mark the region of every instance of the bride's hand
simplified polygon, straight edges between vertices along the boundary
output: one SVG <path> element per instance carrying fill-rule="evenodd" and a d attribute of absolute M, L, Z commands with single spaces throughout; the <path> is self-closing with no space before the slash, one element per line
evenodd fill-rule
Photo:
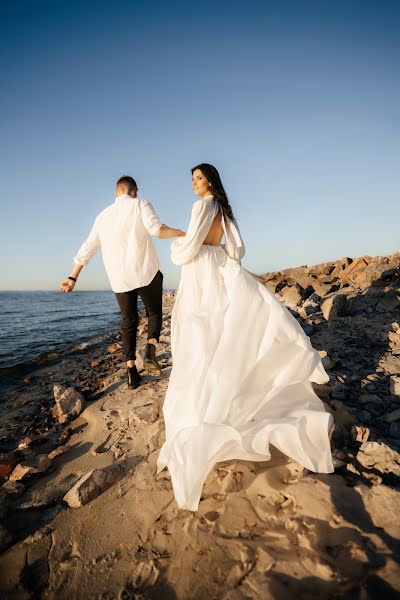
<path fill-rule="evenodd" d="M 176 235 L 179 237 L 182 237 L 186 235 L 186 232 L 185 232 L 181 230 L 178 231 L 180 232 Z"/>

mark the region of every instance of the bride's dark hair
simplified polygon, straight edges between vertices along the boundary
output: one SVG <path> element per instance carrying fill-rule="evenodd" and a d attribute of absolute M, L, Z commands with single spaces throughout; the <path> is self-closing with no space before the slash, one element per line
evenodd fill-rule
<path fill-rule="evenodd" d="M 231 220 L 234 218 L 232 209 L 225 191 L 219 174 L 217 170 L 212 164 L 203 163 L 196 166 L 191 169 L 192 175 L 195 170 L 200 170 L 210 183 L 210 192 L 214 197 L 225 217 L 226 215 Z"/>

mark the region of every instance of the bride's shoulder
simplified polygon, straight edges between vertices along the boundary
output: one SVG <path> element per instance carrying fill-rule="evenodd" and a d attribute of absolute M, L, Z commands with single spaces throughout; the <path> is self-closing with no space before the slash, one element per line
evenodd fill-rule
<path fill-rule="evenodd" d="M 201 210 L 204 205 L 203 201 L 201 198 L 194 201 L 192 207 L 192 212 L 196 212 Z"/>
<path fill-rule="evenodd" d="M 214 203 L 214 199 L 213 196 L 209 196 L 205 198 L 200 198 L 193 202 L 193 209 L 203 209 L 207 207 L 212 207 Z"/>

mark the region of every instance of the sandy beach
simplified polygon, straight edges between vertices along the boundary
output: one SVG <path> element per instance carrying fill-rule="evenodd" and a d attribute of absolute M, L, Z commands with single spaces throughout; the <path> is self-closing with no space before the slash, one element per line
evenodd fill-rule
<path fill-rule="evenodd" d="M 336 472 L 331 475 L 312 474 L 276 450 L 268 463 L 237 461 L 219 464 L 208 476 L 197 513 L 178 510 L 167 470 L 156 476 L 156 460 L 164 438 L 162 407 L 171 367 L 170 333 L 174 293 L 165 293 L 163 329 L 158 350 L 163 369 L 160 378 L 143 374 L 143 385 L 132 391 L 126 388 L 124 363 L 117 333 L 102 344 L 31 368 L 28 373 L 9 375 L 7 402 L 1 416 L 2 438 L 0 504 L 1 527 L 0 592 L 3 598 L 81 599 L 124 600 L 132 598 L 189 599 L 245 599 L 396 598 L 400 592 L 400 528 L 397 517 L 399 506 L 399 463 L 396 408 L 397 390 L 387 390 L 390 377 L 394 383 L 400 313 L 400 302 L 388 302 L 397 286 L 398 271 L 387 280 L 384 275 L 398 258 L 388 259 L 379 274 L 366 285 L 342 283 L 342 273 L 353 263 L 343 264 L 335 275 L 334 291 L 311 291 L 291 307 L 323 358 L 332 381 L 317 391 L 337 423 L 332 443 Z M 85 407 L 76 419 L 55 423 L 53 386 L 76 389 L 85 398 Z M 306 289 L 303 272 L 270 274 L 262 278 L 290 307 L 294 293 Z M 320 298 L 344 295 L 353 312 L 329 315 Z M 139 352 L 145 346 L 146 334 L 143 317 L 139 329 Z M 48 398 L 38 406 L 39 389 Z M 387 301 L 385 310 L 376 310 L 378 302 Z M 365 273 L 369 263 L 359 266 L 357 273 Z M 317 310 L 308 310 L 310 297 Z"/>

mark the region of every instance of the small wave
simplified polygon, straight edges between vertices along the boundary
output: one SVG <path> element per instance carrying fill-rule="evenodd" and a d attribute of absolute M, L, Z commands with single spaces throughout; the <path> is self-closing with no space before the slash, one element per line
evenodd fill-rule
<path fill-rule="evenodd" d="M 83 320 L 85 319 L 90 320 L 93 318 L 103 317 L 103 320 L 109 322 L 109 314 L 105 313 L 98 313 L 94 314 L 86 314 L 70 315 L 56 318 L 52 318 L 47 322 L 52 324 L 60 322 L 66 322 Z"/>
<path fill-rule="evenodd" d="M 111 336 L 115 336 L 115 329 L 112 328 L 89 339 L 78 341 L 70 340 L 62 345 L 40 353 L 22 360 L 11 365 L 0 366 L 0 377 L 3 375 L 12 375 L 19 372 L 24 373 L 35 368 L 41 367 L 61 359 L 71 354 L 78 353 L 97 346 L 105 342 Z"/>

